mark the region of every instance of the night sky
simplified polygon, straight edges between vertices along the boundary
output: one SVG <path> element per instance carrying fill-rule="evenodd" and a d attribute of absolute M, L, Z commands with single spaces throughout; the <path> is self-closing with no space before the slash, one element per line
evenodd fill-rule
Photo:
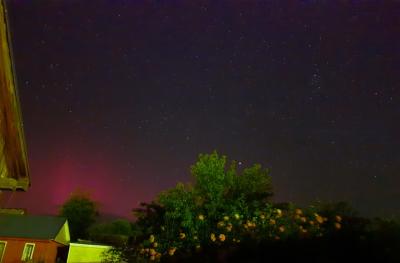
<path fill-rule="evenodd" d="M 32 186 L 27 193 L 15 193 L 7 205 L 27 208 L 30 213 L 56 213 L 59 205 L 77 188 L 90 191 L 104 213 L 125 216 L 142 201 L 150 201 L 160 191 L 172 187 L 179 181 L 189 182 L 190 178 L 189 168 L 196 160 L 199 153 L 208 153 L 215 150 L 241 162 L 243 166 L 259 163 L 271 169 L 276 201 L 291 201 L 304 204 L 317 200 L 347 200 L 365 215 L 400 215 L 400 1 L 215 1 L 196 1 L 48 0 L 38 1 L 8 0 L 15 62 L 29 156 Z"/>

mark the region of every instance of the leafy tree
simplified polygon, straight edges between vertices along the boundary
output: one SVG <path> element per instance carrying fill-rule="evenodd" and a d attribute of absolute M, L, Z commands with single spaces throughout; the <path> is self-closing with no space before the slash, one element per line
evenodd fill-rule
<path fill-rule="evenodd" d="M 210 242 L 210 232 L 221 232 L 221 220 L 225 220 L 233 230 L 233 223 L 238 230 L 240 225 L 256 216 L 272 215 L 272 207 L 268 202 L 268 198 L 272 196 L 272 185 L 268 170 L 264 169 L 258 164 L 239 171 L 236 161 L 228 162 L 226 156 L 222 156 L 215 152 L 208 154 L 200 154 L 197 162 L 191 168 L 191 173 L 193 180 L 192 184 L 178 183 L 176 187 L 160 193 L 154 202 L 150 204 L 142 204 L 142 208 L 134 210 L 137 220 L 136 224 L 142 231 L 142 237 L 135 240 L 133 247 L 139 248 L 156 244 L 157 251 L 170 251 L 171 248 L 190 249 Z M 234 221 L 229 224 L 227 217 Z M 127 259 L 131 256 L 124 253 Z M 121 249 L 121 251 L 133 251 L 131 250 Z"/>
<path fill-rule="evenodd" d="M 233 199 L 243 199 L 247 203 L 255 205 L 259 205 L 260 203 L 264 203 L 270 199 L 273 194 L 272 189 L 272 184 L 268 169 L 263 169 L 260 164 L 256 164 L 252 166 L 243 170 L 242 174 L 234 177 L 234 183 L 233 187 L 231 191 L 231 195 L 233 195 Z"/>
<path fill-rule="evenodd" d="M 193 177 L 195 181 L 195 188 L 196 194 L 201 196 L 211 203 L 218 202 L 222 199 L 228 188 L 232 186 L 233 180 L 233 172 L 226 172 L 226 156 L 219 156 L 216 151 L 211 154 L 200 154 L 199 159 L 196 164 L 191 167 L 191 172 Z"/>
<path fill-rule="evenodd" d="M 261 165 L 257 164 L 251 167 L 244 169 L 241 174 L 238 173 L 236 162 L 232 161 L 228 166 L 226 156 L 221 156 L 215 151 L 210 154 L 200 154 L 197 162 L 191 166 L 191 174 L 194 180 L 193 185 L 180 183 L 174 188 L 161 193 L 158 197 L 157 201 L 165 210 L 164 222 L 169 233 L 176 231 L 176 227 L 184 228 L 190 232 L 195 232 L 199 230 L 197 216 L 200 214 L 206 214 L 209 219 L 218 220 L 224 214 L 240 210 L 247 209 L 248 202 L 256 200 L 264 202 L 272 195 L 272 186 L 268 171 L 261 168 Z M 204 222 L 200 225 L 204 228 Z"/>
<path fill-rule="evenodd" d="M 59 213 L 60 216 L 67 218 L 70 230 L 71 240 L 75 241 L 79 238 L 84 239 L 88 238 L 88 228 L 96 221 L 98 214 L 98 208 L 96 203 L 91 199 L 89 194 L 79 191 L 75 191 L 77 192 L 72 193 L 70 197 L 62 206 Z"/>
<path fill-rule="evenodd" d="M 136 218 L 135 226 L 139 230 L 142 235 L 148 235 L 153 232 L 160 230 L 161 226 L 160 218 L 164 218 L 165 210 L 161 205 L 154 202 L 150 203 L 141 203 L 139 208 L 133 209 L 133 214 Z"/>

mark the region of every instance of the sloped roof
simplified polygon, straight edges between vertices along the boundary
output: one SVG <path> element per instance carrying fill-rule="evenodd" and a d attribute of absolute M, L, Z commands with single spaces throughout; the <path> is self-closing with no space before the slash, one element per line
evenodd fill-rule
<path fill-rule="evenodd" d="M 43 216 L 21 215 L 0 215 L 0 237 L 6 237 L 25 238 L 34 239 L 51 240 L 55 240 L 58 234 L 61 230 L 67 221 L 65 218 L 52 216 Z"/>
<path fill-rule="evenodd" d="M 29 170 L 21 111 L 17 89 L 16 79 L 13 61 L 10 32 L 7 22 L 7 15 L 5 1 L 0 0 L 0 190 L 22 190 L 26 191 L 30 185 Z"/>

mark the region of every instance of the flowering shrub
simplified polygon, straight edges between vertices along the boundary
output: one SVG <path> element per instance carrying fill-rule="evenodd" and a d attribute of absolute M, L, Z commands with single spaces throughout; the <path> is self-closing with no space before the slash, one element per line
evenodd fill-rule
<path fill-rule="evenodd" d="M 144 204 L 144 209 L 136 209 L 137 223 L 142 229 L 141 235 L 130 245 L 131 249 L 124 249 L 130 253 L 122 253 L 126 260 L 133 257 L 137 262 L 144 261 L 158 261 L 165 257 L 173 257 L 179 254 L 186 254 L 198 251 L 205 247 L 216 246 L 236 246 L 240 243 L 250 241 L 283 240 L 290 238 L 297 238 L 320 237 L 331 231 L 341 229 L 342 217 L 338 215 L 328 216 L 318 213 L 314 206 L 303 210 L 290 204 L 285 207 L 279 208 L 268 200 L 272 195 L 271 181 L 267 170 L 258 165 L 245 169 L 239 174 L 235 161 L 227 167 L 225 155 L 221 157 L 215 152 L 209 155 L 201 155 L 198 162 L 191 169 L 194 180 L 193 185 L 179 184 L 174 188 L 160 194 L 155 202 L 149 205 Z"/>
<path fill-rule="evenodd" d="M 189 227 L 184 227 L 178 220 L 177 226 L 169 225 L 170 231 L 165 226 L 149 235 L 147 240 L 142 241 L 137 248 L 137 256 L 143 259 L 154 261 L 158 260 L 166 256 L 174 256 L 178 253 L 189 253 L 200 249 L 205 246 L 220 246 L 226 244 L 233 245 L 250 240 L 284 240 L 288 238 L 299 238 L 320 237 L 333 230 L 340 230 L 342 219 L 339 214 L 332 218 L 327 218 L 314 212 L 310 209 L 291 208 L 286 210 L 274 208 L 272 204 L 266 203 L 264 206 L 249 213 L 245 214 L 241 210 L 231 214 L 222 213 L 219 220 L 210 220 L 206 214 L 193 214 L 193 224 Z"/>

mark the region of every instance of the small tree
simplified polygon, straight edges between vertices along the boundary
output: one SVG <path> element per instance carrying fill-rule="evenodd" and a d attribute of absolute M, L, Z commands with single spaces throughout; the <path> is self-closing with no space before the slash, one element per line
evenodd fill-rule
<path fill-rule="evenodd" d="M 89 194 L 79 191 L 75 191 L 77 192 L 72 193 L 70 197 L 62 206 L 59 213 L 60 216 L 67 218 L 69 225 L 70 230 L 71 240 L 75 241 L 79 238 L 84 239 L 88 237 L 88 229 L 96 220 L 98 215 L 98 211 L 97 204 L 91 199 Z"/>
<path fill-rule="evenodd" d="M 272 208 L 268 199 L 272 194 L 272 185 L 268 171 L 257 164 L 240 171 L 237 166 L 235 161 L 228 162 L 226 156 L 221 156 L 216 152 L 209 154 L 200 154 L 197 162 L 191 168 L 192 184 L 178 183 L 176 187 L 160 193 L 155 201 L 150 204 L 144 204 L 142 208 L 134 210 L 137 220 L 136 224 L 142 229 L 142 236 L 138 238 L 133 246 L 134 250 L 120 250 L 127 260 L 131 256 L 141 258 L 146 254 L 153 260 L 164 254 L 174 254 L 175 249 L 182 251 L 189 251 L 210 243 L 210 233 L 225 233 L 220 239 L 230 238 L 241 233 L 244 223 L 252 223 L 253 218 L 262 214 L 263 217 L 272 213 Z"/>

